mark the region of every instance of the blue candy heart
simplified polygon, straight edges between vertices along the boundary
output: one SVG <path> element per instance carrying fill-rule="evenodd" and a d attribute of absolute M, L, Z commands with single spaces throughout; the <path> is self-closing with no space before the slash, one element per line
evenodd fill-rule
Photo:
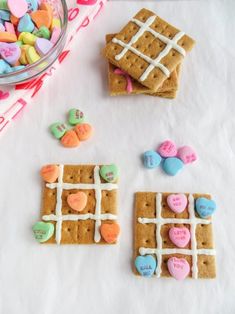
<path fill-rule="evenodd" d="M 38 1 L 36 0 L 26 0 L 28 4 L 28 10 L 29 12 L 36 11 L 38 8 Z"/>
<path fill-rule="evenodd" d="M 152 169 L 157 167 L 161 163 L 161 159 L 162 159 L 160 155 L 156 152 L 152 150 L 148 151 L 146 151 L 143 156 L 144 166 L 149 169 Z"/>
<path fill-rule="evenodd" d="M 10 12 L 6 10 L 0 10 L 0 19 L 6 21 L 10 21 Z"/>
<path fill-rule="evenodd" d="M 162 166 L 164 171 L 169 175 L 174 176 L 182 169 L 184 165 L 182 161 L 178 158 L 174 157 L 170 158 L 166 158 Z"/>
<path fill-rule="evenodd" d="M 141 275 L 145 277 L 151 277 L 153 274 L 157 266 L 157 262 L 155 258 L 154 257 L 150 255 L 145 255 L 147 256 L 137 256 L 135 260 L 135 264 L 136 268 Z"/>
<path fill-rule="evenodd" d="M 17 30 L 20 32 L 31 32 L 33 31 L 35 27 L 34 24 L 31 19 L 30 15 L 27 13 L 20 19 Z"/>
<path fill-rule="evenodd" d="M 214 212 L 216 209 L 216 203 L 212 200 L 207 199 L 207 198 L 202 197 L 197 199 L 196 200 L 196 210 L 200 217 L 203 218 L 207 218 L 211 216 Z"/>

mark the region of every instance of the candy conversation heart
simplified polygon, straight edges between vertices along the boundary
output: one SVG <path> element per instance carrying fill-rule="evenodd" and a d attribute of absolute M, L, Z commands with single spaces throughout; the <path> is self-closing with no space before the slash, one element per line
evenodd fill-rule
<path fill-rule="evenodd" d="M 29 14 L 25 14 L 19 21 L 19 23 L 17 29 L 20 32 L 31 32 L 33 31 L 35 27 L 33 23 Z"/>
<path fill-rule="evenodd" d="M 68 205 L 74 210 L 79 212 L 83 210 L 86 206 L 87 202 L 87 197 L 86 193 L 80 191 L 76 193 L 68 195 L 67 200 Z"/>
<path fill-rule="evenodd" d="M 175 157 L 171 157 L 173 158 L 166 158 L 164 162 L 162 167 L 165 172 L 169 175 L 174 176 L 181 170 L 182 170 L 183 166 L 184 166 L 183 162 L 179 159 Z"/>
<path fill-rule="evenodd" d="M 196 199 L 196 210 L 200 217 L 203 218 L 207 218 L 211 216 L 213 214 L 216 209 L 216 203 L 212 200 L 203 197 Z"/>
<path fill-rule="evenodd" d="M 178 247 L 183 248 L 187 245 L 190 239 L 190 232 L 188 228 L 184 227 L 181 228 L 177 227 L 171 227 L 169 231 L 169 237 L 172 242 Z"/>
<path fill-rule="evenodd" d="M 177 154 L 177 150 L 176 146 L 174 142 L 169 140 L 164 141 L 159 147 L 158 150 L 157 150 L 160 155 L 165 158 L 170 157 L 175 157 Z"/>
<path fill-rule="evenodd" d="M 28 4 L 26 0 L 7 0 L 7 5 L 10 11 L 15 17 L 20 18 L 25 15 L 28 9 Z"/>
<path fill-rule="evenodd" d="M 108 182 L 114 182 L 118 179 L 119 175 L 119 171 L 118 167 L 114 164 L 110 164 L 112 165 L 106 165 L 102 166 L 100 170 L 100 174 L 103 179 Z"/>
<path fill-rule="evenodd" d="M 180 213 L 184 211 L 187 205 L 187 198 L 185 194 L 169 194 L 167 198 L 167 203 L 171 210 L 175 212 L 176 213 Z"/>
<path fill-rule="evenodd" d="M 148 255 L 144 256 L 137 256 L 135 260 L 135 266 L 140 275 L 144 276 L 145 277 L 151 277 L 154 273 L 155 270 L 157 266 L 157 262 L 155 258 L 151 255 Z"/>
<path fill-rule="evenodd" d="M 35 238 L 38 242 L 45 242 L 51 238 L 54 233 L 54 226 L 52 223 L 38 222 L 34 224 L 33 229 L 34 234 Z"/>
<path fill-rule="evenodd" d="M 168 269 L 170 273 L 174 278 L 178 280 L 182 280 L 186 278 L 189 274 L 190 270 L 190 268 L 189 264 L 185 258 L 182 258 L 172 257 L 168 259 L 167 263 Z"/>
<path fill-rule="evenodd" d="M 177 155 L 184 163 L 185 164 L 191 163 L 197 160 L 197 155 L 195 151 L 194 151 L 192 147 L 188 146 L 183 146 L 178 149 Z"/>
<path fill-rule="evenodd" d="M 110 244 L 116 242 L 117 239 L 120 232 L 120 226 L 116 223 L 107 224 L 109 223 L 103 223 L 100 228 L 100 231 L 103 238 L 106 242 Z"/>
<path fill-rule="evenodd" d="M 73 148 L 79 146 L 80 142 L 78 137 L 77 136 L 76 132 L 72 130 L 68 130 L 70 131 L 67 131 L 63 137 L 61 138 L 61 142 L 63 146 L 69 148 Z"/>
<path fill-rule="evenodd" d="M 42 167 L 40 173 L 43 180 L 49 183 L 52 183 L 56 181 L 59 175 L 59 167 L 56 165 L 46 165 Z"/>
<path fill-rule="evenodd" d="M 53 47 L 53 45 L 48 39 L 42 38 L 37 38 L 35 44 L 35 48 L 37 52 L 38 52 L 41 57 L 45 56 Z"/>
<path fill-rule="evenodd" d="M 21 54 L 21 50 L 17 44 L 13 43 L 0 43 L 0 56 L 7 62 L 12 65 L 14 65 L 19 59 Z"/>
<path fill-rule="evenodd" d="M 89 139 L 92 135 L 93 133 L 93 129 L 91 125 L 87 123 L 83 123 L 81 124 L 77 124 L 74 129 L 80 141 L 85 141 Z"/>
<path fill-rule="evenodd" d="M 152 150 L 148 151 L 146 151 L 143 156 L 144 166 L 149 169 L 152 169 L 158 167 L 160 165 L 162 157 L 161 159 L 161 157 L 158 153 Z"/>
<path fill-rule="evenodd" d="M 55 122 L 57 123 L 53 123 L 50 127 L 50 130 L 53 135 L 58 139 L 59 139 L 64 135 L 67 130 L 68 130 L 66 125 L 65 124 L 60 122 Z"/>
<path fill-rule="evenodd" d="M 70 109 L 69 114 L 69 122 L 72 126 L 73 125 L 79 124 L 84 122 L 85 118 L 84 113 L 78 109 L 74 108 L 72 109 Z"/>

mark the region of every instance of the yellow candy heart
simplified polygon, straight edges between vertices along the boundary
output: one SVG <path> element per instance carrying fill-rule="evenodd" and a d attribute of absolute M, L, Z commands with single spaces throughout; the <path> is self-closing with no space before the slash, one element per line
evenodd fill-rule
<path fill-rule="evenodd" d="M 34 47 L 30 46 L 26 51 L 26 57 L 27 59 L 29 64 L 31 64 L 37 62 L 40 58 L 40 57 L 37 53 Z"/>
<path fill-rule="evenodd" d="M 35 43 L 37 39 L 37 37 L 33 34 L 25 32 L 24 32 L 19 36 L 18 40 L 22 40 L 24 44 L 28 44 L 29 45 L 34 46 Z"/>

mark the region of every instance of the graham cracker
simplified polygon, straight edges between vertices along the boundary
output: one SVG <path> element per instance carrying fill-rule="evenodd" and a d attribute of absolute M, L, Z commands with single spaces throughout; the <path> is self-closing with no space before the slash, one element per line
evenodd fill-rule
<path fill-rule="evenodd" d="M 142 84 L 154 92 L 157 92 L 158 89 L 176 68 L 178 64 L 182 63 L 185 54 L 191 50 L 194 45 L 194 40 L 150 11 L 146 9 L 141 9 L 134 17 L 112 40 L 112 42 L 108 43 L 103 50 L 103 55 L 113 64 L 127 73 Z M 142 26 L 148 24 L 148 27 L 144 29 Z"/>
<path fill-rule="evenodd" d="M 190 272 L 189 277 L 198 278 L 216 278 L 216 266 L 211 217 L 204 219 L 206 223 L 196 223 L 195 237 L 196 241 L 196 249 L 207 249 L 210 255 L 196 253 L 197 261 L 196 265 L 193 265 L 193 256 L 190 241 L 185 248 L 189 254 L 180 254 L 176 252 L 180 249 L 169 239 L 168 235 L 170 227 L 187 227 L 190 231 L 191 225 L 186 220 L 190 218 L 189 207 L 189 200 L 185 210 L 181 213 L 174 213 L 169 207 L 167 203 L 167 196 L 172 193 L 139 192 L 138 192 L 135 195 L 135 224 L 134 228 L 135 232 L 134 241 L 134 260 L 140 253 L 140 248 L 148 248 L 155 249 L 159 247 L 160 243 L 157 243 L 157 239 L 156 235 L 159 227 L 162 241 L 162 249 L 175 249 L 174 254 L 166 254 L 162 253 L 162 262 L 158 264 L 156 271 L 157 277 L 169 277 L 171 276 L 168 270 L 167 262 L 170 257 L 185 258 L 188 262 L 190 266 Z M 160 211 L 160 217 L 163 219 L 162 224 L 141 222 L 139 218 L 156 218 L 157 199 L 159 196 L 160 200 L 161 208 L 157 208 L 157 211 Z M 211 196 L 207 194 L 192 194 L 184 193 L 187 197 L 192 196 L 195 207 L 196 198 L 203 197 L 211 199 Z M 164 223 L 165 218 L 182 219 L 187 219 L 182 223 Z M 198 219 L 202 220 L 195 211 L 195 219 Z M 139 275 L 134 265 L 133 270 L 136 275 Z M 157 260 L 157 251 L 155 254 L 150 254 Z M 192 274 L 192 269 L 196 267 L 197 272 Z M 148 254 L 148 252 L 143 253 Z"/>
<path fill-rule="evenodd" d="M 178 65 L 175 70 L 171 73 L 170 77 L 163 82 L 162 86 L 160 86 L 157 92 L 154 92 L 145 86 L 141 84 L 135 79 L 131 78 L 132 84 L 132 92 L 128 93 L 127 88 L 127 81 L 125 75 L 120 75 L 115 73 L 116 66 L 115 66 L 109 62 L 108 65 L 109 92 L 111 96 L 115 96 L 133 94 L 149 94 L 155 96 L 166 98 L 175 98 L 179 85 L 179 78 L 180 74 L 181 64 Z M 110 42 L 115 35 L 116 34 L 107 34 L 106 37 L 106 43 Z"/>
<path fill-rule="evenodd" d="M 41 211 L 42 221 L 54 223 L 55 228 L 54 235 L 44 243 L 71 244 L 108 244 L 102 237 L 99 229 L 101 224 L 114 224 L 117 220 L 117 181 L 111 184 L 105 181 L 98 175 L 101 184 L 105 184 L 99 190 L 94 184 L 101 186 L 95 180 L 95 176 L 98 173 L 101 166 L 89 165 L 59 165 L 60 169 L 60 174 L 62 178 L 62 185 L 69 184 L 66 189 L 63 185 L 60 199 L 62 200 L 61 206 L 58 206 L 58 193 L 60 193 L 58 189 L 58 179 L 53 183 L 50 184 L 45 182 L 43 184 L 42 210 Z M 68 195 L 79 191 L 84 192 L 87 196 L 87 203 L 84 209 L 80 212 L 75 211 L 68 205 L 67 200 Z M 74 221 L 70 219 L 71 215 L 77 215 L 77 217 L 86 214 L 96 215 L 100 218 L 90 218 L 82 220 L 76 220 Z M 52 215 L 57 216 L 59 215 L 58 210 L 64 219 L 67 216 L 67 220 L 62 220 L 61 229 L 59 224 L 54 219 L 50 219 Z M 101 201 L 97 211 L 97 200 L 96 191 L 101 191 Z M 112 214 L 112 219 L 104 219 L 100 217 L 104 214 Z M 94 241 L 95 231 L 97 231 L 100 237 L 99 241 Z M 56 233 L 61 231 L 61 236 L 60 241 L 56 241 Z M 74 184 L 83 184 L 79 188 L 75 186 L 73 187 Z"/>

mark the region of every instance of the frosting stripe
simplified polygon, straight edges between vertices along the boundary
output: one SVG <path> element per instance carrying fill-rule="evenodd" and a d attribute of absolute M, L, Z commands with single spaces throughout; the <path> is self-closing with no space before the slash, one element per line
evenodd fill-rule
<path fill-rule="evenodd" d="M 142 255 L 151 254 L 155 254 L 157 255 L 159 253 L 163 255 L 178 254 L 188 255 L 192 255 L 195 253 L 191 251 L 193 250 L 187 249 L 174 248 L 170 249 L 162 249 L 160 250 L 156 248 L 148 248 L 140 247 L 139 249 L 139 253 Z M 196 252 L 196 254 L 201 255 L 212 255 L 210 256 L 216 255 L 216 253 L 214 249 L 197 249 Z"/>
<path fill-rule="evenodd" d="M 197 254 L 197 249 L 196 230 L 195 217 L 194 202 L 194 198 L 192 194 L 190 194 L 188 198 L 188 206 L 189 216 L 192 221 L 192 222 L 190 225 L 191 242 L 192 258 L 192 277 L 195 279 L 199 278 L 198 277 L 198 270 L 197 259 L 198 261 Z"/>
<path fill-rule="evenodd" d="M 63 182 L 63 177 L 64 167 L 63 165 L 59 165 L 59 174 L 57 188 L 57 200 L 55 212 L 57 217 L 61 217 L 62 215 L 62 194 L 63 190 L 62 186 Z M 57 244 L 59 244 L 61 240 L 61 234 L 62 224 L 62 220 L 60 219 L 58 219 L 56 223 L 56 232 L 55 239 Z"/>
<path fill-rule="evenodd" d="M 171 218 L 162 218 L 158 219 L 154 218 L 145 218 L 139 217 L 138 220 L 139 223 L 144 224 L 153 223 L 157 223 L 161 222 L 161 224 L 169 224 L 173 223 L 184 224 L 189 224 L 193 223 L 198 224 L 211 224 L 211 220 L 205 219 L 195 218 L 195 220 L 191 219 L 187 219 Z"/>
<path fill-rule="evenodd" d="M 156 275 L 158 279 L 161 275 L 162 267 L 162 245 L 161 228 L 162 224 L 161 222 L 162 200 L 162 195 L 161 193 L 157 193 L 156 198 L 156 217 L 158 221 L 156 224 L 156 235 L 157 249 L 156 253 L 157 257 L 157 262 Z"/>
<path fill-rule="evenodd" d="M 95 184 L 97 187 L 95 190 L 96 206 L 95 210 L 95 214 L 98 218 L 100 216 L 101 212 L 101 203 L 102 195 L 100 185 L 101 181 L 100 180 L 99 172 L 99 168 L 97 165 L 94 170 L 94 180 Z M 99 229 L 101 224 L 101 220 L 100 219 L 96 219 L 95 221 L 95 225 L 94 240 L 96 243 L 100 241 L 101 237 Z"/>

